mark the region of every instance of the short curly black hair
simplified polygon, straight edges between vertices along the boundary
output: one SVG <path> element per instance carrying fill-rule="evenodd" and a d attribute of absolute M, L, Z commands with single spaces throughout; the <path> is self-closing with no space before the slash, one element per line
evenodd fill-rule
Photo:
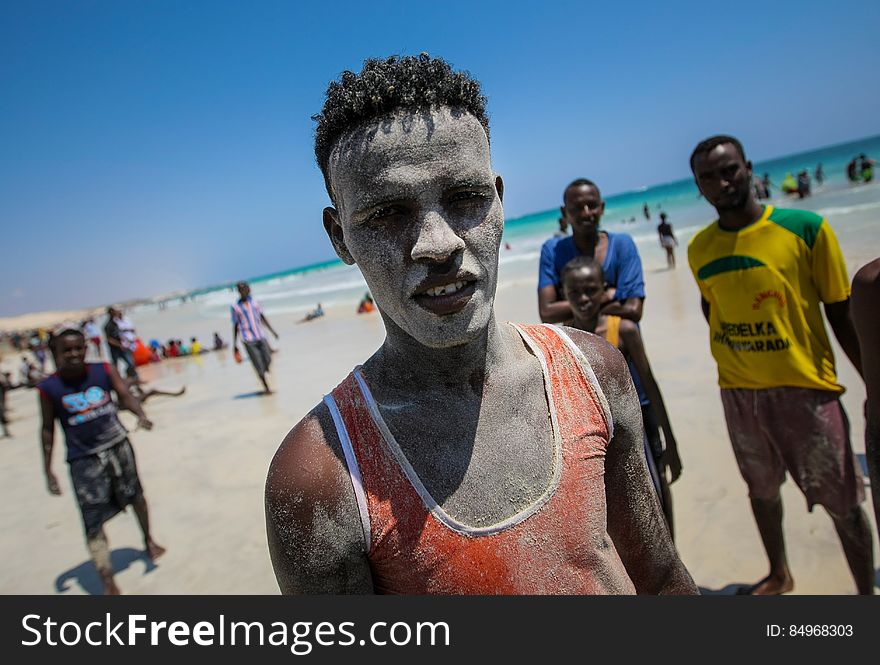
<path fill-rule="evenodd" d="M 330 154 L 337 140 L 347 131 L 368 120 L 385 116 L 399 109 L 427 109 L 445 106 L 466 110 L 479 121 L 489 137 L 489 122 L 486 110 L 486 99 L 481 93 L 480 84 L 465 71 L 454 71 L 449 63 L 441 58 L 433 58 L 426 53 L 416 56 L 391 56 L 384 59 L 366 59 L 360 74 L 344 70 L 339 79 L 329 83 L 321 112 L 311 117 L 317 122 L 315 138 L 315 153 L 318 164 L 323 174 L 328 193 L 333 197 L 330 187 L 328 165 Z"/>
<path fill-rule="evenodd" d="M 693 172 L 695 169 L 695 164 L 697 157 L 705 155 L 712 151 L 717 145 L 729 144 L 733 146 L 739 154 L 743 161 L 747 161 L 745 155 L 743 147 L 740 141 L 734 137 L 727 135 L 715 135 L 700 142 L 694 149 L 690 158 L 690 167 Z"/>

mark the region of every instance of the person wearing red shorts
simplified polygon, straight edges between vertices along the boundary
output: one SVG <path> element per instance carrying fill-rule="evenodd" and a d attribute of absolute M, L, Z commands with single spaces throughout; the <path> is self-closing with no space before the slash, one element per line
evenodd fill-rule
<path fill-rule="evenodd" d="M 865 492 L 850 444 L 848 420 L 838 397 L 845 390 L 837 381 L 834 358 L 822 316 L 822 309 L 843 350 L 861 374 L 859 344 L 849 313 L 850 291 L 844 259 L 831 228 L 823 218 L 811 212 L 779 209 L 757 203 L 752 185 L 752 169 L 738 140 L 728 136 L 716 136 L 699 143 L 691 157 L 691 167 L 701 193 L 718 212 L 718 219 L 693 237 L 688 248 L 689 263 L 701 292 L 703 312 L 710 326 L 710 346 L 717 363 L 722 402 L 733 450 L 741 473 L 748 486 L 751 505 L 770 564 L 770 575 L 740 592 L 761 595 L 782 594 L 795 587 L 786 554 L 782 526 L 782 505 L 779 491 L 787 470 L 805 496 L 809 509 L 822 504 L 834 522 L 859 593 L 873 594 L 874 569 L 871 531 L 861 504 Z"/>

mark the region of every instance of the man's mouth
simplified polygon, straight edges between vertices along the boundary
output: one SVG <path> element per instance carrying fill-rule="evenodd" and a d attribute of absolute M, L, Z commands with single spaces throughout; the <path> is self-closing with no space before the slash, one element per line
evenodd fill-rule
<path fill-rule="evenodd" d="M 419 288 L 412 298 L 422 307 L 439 316 L 452 314 L 462 310 L 470 300 L 476 289 L 477 279 L 468 276 L 442 283 L 435 283 L 430 286 Z"/>

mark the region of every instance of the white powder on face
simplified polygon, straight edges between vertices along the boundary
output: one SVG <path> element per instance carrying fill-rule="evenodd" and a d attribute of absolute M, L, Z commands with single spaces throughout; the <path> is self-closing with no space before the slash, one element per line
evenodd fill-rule
<path fill-rule="evenodd" d="M 338 208 L 336 215 L 344 235 L 344 250 L 358 264 L 385 320 L 389 336 L 403 334 L 430 348 L 443 348 L 467 343 L 482 335 L 490 322 L 497 279 L 498 251 L 503 224 L 503 212 L 490 160 L 488 139 L 480 123 L 471 115 L 444 107 L 430 111 L 404 111 L 366 124 L 342 136 L 330 154 L 330 180 Z M 427 276 L 437 272 L 473 275 L 477 279 L 476 290 L 464 310 L 441 317 L 419 306 L 411 295 Z M 394 210 L 394 217 L 374 223 L 369 216 L 378 209 Z M 466 204 L 455 198 L 463 194 L 471 197 Z"/>

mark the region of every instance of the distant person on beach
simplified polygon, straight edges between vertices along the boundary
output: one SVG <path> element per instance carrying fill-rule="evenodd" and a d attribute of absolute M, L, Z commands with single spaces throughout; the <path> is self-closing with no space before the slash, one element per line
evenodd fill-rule
<path fill-rule="evenodd" d="M 814 173 L 814 178 L 816 182 L 817 186 L 822 186 L 824 182 L 824 172 L 822 163 L 819 163 L 816 167 Z"/>
<path fill-rule="evenodd" d="M 224 340 L 220 336 L 218 332 L 214 332 L 213 337 L 213 347 L 214 351 L 218 351 L 223 349 L 227 346 Z"/>
<path fill-rule="evenodd" d="M 675 260 L 675 247 L 679 244 L 674 234 L 672 226 L 667 220 L 667 214 L 661 211 L 660 216 L 661 222 L 657 228 L 660 244 L 665 249 L 667 260 L 667 266 L 674 269 L 676 265 Z"/>
<path fill-rule="evenodd" d="M 118 365 L 121 360 L 125 366 L 126 376 L 133 377 L 137 376 L 133 352 L 136 341 L 136 335 L 132 324 L 117 307 L 112 306 L 107 309 L 108 318 L 104 330 L 110 353 L 111 364 L 118 370 Z"/>
<path fill-rule="evenodd" d="M 323 309 L 321 303 L 318 303 L 315 309 L 307 313 L 304 318 L 299 321 L 300 323 L 305 322 L 311 321 L 321 317 L 325 314 Z"/>
<path fill-rule="evenodd" d="M 808 172 L 804 170 L 798 173 L 797 182 L 797 193 L 799 198 L 805 198 L 811 194 L 811 184 Z"/>
<path fill-rule="evenodd" d="M 852 183 L 856 183 L 860 180 L 860 175 L 858 171 L 858 158 L 853 158 L 847 165 L 846 172 L 848 181 Z"/>
<path fill-rule="evenodd" d="M 23 356 L 21 365 L 19 367 L 20 384 L 30 388 L 35 386 L 38 382 L 44 378 L 44 373 L 40 371 L 38 367 L 27 358 Z"/>
<path fill-rule="evenodd" d="M 272 394 L 266 379 L 271 363 L 271 350 L 263 328 L 265 326 L 278 340 L 278 335 L 264 314 L 261 305 L 252 297 L 249 284 L 245 282 L 238 282 L 237 287 L 239 298 L 231 307 L 233 328 L 233 336 L 232 345 L 236 361 L 241 363 L 241 355 L 237 345 L 238 339 L 240 334 L 246 351 L 257 374 L 264 388 L 264 394 Z"/>
<path fill-rule="evenodd" d="M 867 183 L 871 182 L 873 179 L 873 172 L 876 161 L 868 157 L 864 153 L 860 157 L 859 174 L 862 182 Z"/>
<path fill-rule="evenodd" d="M 769 173 L 764 173 L 762 179 L 762 183 L 764 187 L 766 198 L 770 198 L 772 196 L 771 192 L 771 188 L 773 184 L 770 178 Z"/>
<path fill-rule="evenodd" d="M 7 393 L 13 389 L 11 380 L 11 376 L 7 371 L 0 373 L 0 427 L 2 430 L 4 439 L 12 436 L 8 428 L 9 422 L 7 412 L 6 399 Z"/>
<path fill-rule="evenodd" d="M 558 222 L 559 228 L 553 235 L 554 238 L 560 238 L 568 236 L 568 224 L 564 216 L 559 216 Z"/>
<path fill-rule="evenodd" d="M 863 375 L 867 391 L 865 447 L 876 523 L 880 525 L 880 257 L 867 264 L 857 272 L 853 281 L 852 294 L 852 316 L 859 339 Z"/>
<path fill-rule="evenodd" d="M 780 186 L 781 191 L 785 194 L 789 195 L 798 194 L 798 182 L 795 178 L 792 173 L 787 173 L 783 179 Z"/>
<path fill-rule="evenodd" d="M 167 391 L 159 389 L 147 389 L 145 384 L 138 378 L 122 378 L 131 395 L 141 403 L 145 402 L 150 398 L 156 396 L 166 396 L 175 397 L 182 396 L 186 390 L 185 386 L 181 387 L 178 391 Z"/>
<path fill-rule="evenodd" d="M 558 594 L 697 593 L 696 588 L 674 549 L 644 462 L 637 402 L 621 355 L 599 338 L 573 329 L 505 324 L 496 321 L 493 307 L 503 222 L 503 181 L 492 171 L 484 100 L 477 82 L 440 60 L 425 55 L 366 61 L 362 74 L 347 72 L 329 87 L 316 132 L 316 154 L 333 205 L 323 212 L 324 226 L 340 259 L 360 268 L 385 324 L 386 337 L 378 351 L 357 368 L 287 435 L 271 464 L 266 485 L 266 513 L 270 555 L 283 593 Z"/>
<path fill-rule="evenodd" d="M 651 215 L 649 207 L 647 203 L 644 203 L 643 208 L 643 213 L 646 219 L 646 220 L 650 221 L 651 217 Z"/>
<path fill-rule="evenodd" d="M 367 313 L 374 311 L 375 307 L 374 302 L 372 296 L 367 292 L 360 302 L 357 311 L 358 314 Z"/>
<path fill-rule="evenodd" d="M 99 357 L 103 357 L 102 348 L 102 342 L 99 328 L 95 323 L 93 318 L 88 318 L 83 322 L 82 329 L 87 339 L 95 348 L 96 353 Z"/>
<path fill-rule="evenodd" d="M 644 440 L 649 468 L 657 490 L 670 533 L 674 534 L 673 525 L 672 500 L 669 485 L 680 477 L 682 469 L 676 442 L 661 393 L 651 370 L 638 325 L 631 321 L 615 316 L 607 316 L 600 313 L 605 296 L 604 281 L 601 265 L 593 258 L 581 256 L 573 259 L 563 269 L 564 292 L 574 314 L 572 327 L 601 336 L 633 363 L 637 370 L 651 403 L 642 407 L 642 418 L 646 434 Z M 659 432 L 662 428 L 665 445 L 661 441 Z M 667 468 L 671 475 L 667 479 Z"/>
<path fill-rule="evenodd" d="M 562 238 L 551 238 L 543 244 L 540 256 L 538 286 L 539 316 L 544 323 L 558 323 L 572 320 L 572 311 L 562 291 L 561 270 L 575 256 L 582 255 L 595 257 L 602 264 L 608 288 L 613 290 L 613 295 L 603 309 L 603 313 L 620 316 L 637 322 L 641 319 L 645 295 L 642 265 L 635 243 L 628 234 L 604 231 L 599 228 L 605 205 L 597 184 L 583 177 L 570 183 L 563 192 L 563 203 L 560 212 L 572 230 L 572 235 Z"/>
<path fill-rule="evenodd" d="M 83 332 L 66 328 L 51 340 L 51 347 L 57 368 L 57 372 L 39 384 L 42 418 L 41 437 L 47 490 L 53 495 L 61 495 L 60 486 L 51 468 L 55 426 L 53 420 L 58 419 L 64 432 L 71 480 L 81 512 L 88 548 L 101 580 L 105 594 L 119 594 L 114 580 L 109 547 L 103 528 L 104 523 L 129 505 L 133 507 L 143 534 L 147 558 L 154 560 L 166 551 L 152 539 L 147 506 L 136 467 L 135 457 L 125 429 L 120 422 L 111 393 L 115 392 L 119 403 L 136 415 L 141 428 L 149 430 L 152 424 L 113 367 L 104 363 L 85 363 L 86 345 Z"/>
<path fill-rule="evenodd" d="M 757 199 L 762 200 L 769 198 L 769 191 L 765 186 L 763 180 L 755 175 L 753 178 L 753 186 L 755 191 L 755 195 Z"/>
<path fill-rule="evenodd" d="M 845 262 L 834 234 L 826 221 L 812 212 L 779 209 L 756 202 L 751 186 L 752 168 L 739 141 L 729 136 L 715 136 L 698 144 L 689 160 L 697 185 L 708 202 L 715 207 L 720 217 L 691 240 L 687 254 L 702 297 L 701 305 L 710 329 L 710 348 L 717 363 L 722 402 L 733 451 L 748 487 L 752 510 L 771 566 L 768 576 L 741 592 L 762 595 L 782 594 L 795 588 L 784 546 L 780 489 L 787 470 L 805 495 L 810 511 L 815 504 L 822 504 L 834 522 L 859 593 L 870 594 L 875 584 L 870 526 L 860 505 L 865 494 L 849 440 L 848 422 L 838 396 L 844 391 L 837 381 L 834 356 L 822 317 L 822 308 L 841 347 L 859 371 L 861 367 L 859 344 L 849 313 L 850 291 Z"/>

